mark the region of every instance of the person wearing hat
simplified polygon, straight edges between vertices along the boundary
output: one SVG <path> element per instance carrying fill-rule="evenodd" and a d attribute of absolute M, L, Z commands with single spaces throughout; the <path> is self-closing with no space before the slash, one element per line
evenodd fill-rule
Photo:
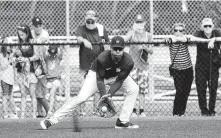
<path fill-rule="evenodd" d="M 43 57 L 45 64 L 47 72 L 47 73 L 45 76 L 47 81 L 46 86 L 46 87 L 49 91 L 50 95 L 49 106 L 47 117 L 50 117 L 51 114 L 52 116 L 55 99 L 56 93 L 60 88 L 61 86 L 61 72 L 62 72 L 60 64 L 61 61 L 63 56 L 63 49 L 57 45 L 50 45 L 47 49 L 46 47 L 43 53 Z"/>
<path fill-rule="evenodd" d="M 148 61 L 149 54 L 153 54 L 153 49 L 152 45 L 139 44 L 131 44 L 130 47 L 129 53 L 133 59 L 135 63 L 134 67 L 130 74 L 132 78 L 133 78 L 140 88 L 139 98 L 138 113 L 140 117 L 144 117 L 147 115 L 144 113 L 145 101 L 145 94 L 148 94 L 148 88 L 149 60 Z M 136 14 L 135 20 L 133 24 L 132 29 L 127 33 L 125 37 L 125 41 L 134 42 L 148 42 L 152 41 L 152 34 L 148 32 L 145 30 L 145 26 L 146 22 L 143 15 L 139 14 L 137 16 Z M 135 108 L 134 107 L 132 117 L 137 117 L 137 109 Z"/>
<path fill-rule="evenodd" d="M 196 85 L 198 96 L 199 105 L 201 112 L 202 116 L 213 116 L 216 114 L 215 109 L 216 100 L 218 84 L 219 72 L 219 68 L 212 62 L 215 57 L 218 56 L 218 52 L 217 48 L 221 48 L 218 46 L 220 45 L 214 44 L 216 49 L 210 49 L 206 43 L 198 43 L 197 46 L 197 53 L 195 69 L 195 77 Z M 212 41 L 208 44 L 213 44 L 215 39 L 211 38 L 221 37 L 221 32 L 218 30 L 214 29 L 214 24 L 211 18 L 204 18 L 202 21 L 201 26 L 201 30 L 195 32 L 194 36 L 200 38 L 209 39 Z M 207 107 L 207 100 L 206 96 L 207 86 L 209 89 L 209 103 Z"/>
<path fill-rule="evenodd" d="M 47 114 L 49 109 L 49 105 L 47 99 L 45 98 L 46 92 L 45 82 L 46 80 L 45 76 L 43 76 L 40 74 L 38 75 L 42 77 L 39 77 L 37 76 L 38 79 L 36 92 L 37 104 L 37 114 L 38 112 L 37 118 L 41 118 L 46 116 Z M 31 32 L 35 43 L 44 43 L 49 42 L 49 33 L 44 29 L 43 28 L 43 23 L 40 17 L 36 16 L 32 18 L 33 31 L 32 29 Z M 43 53 L 44 47 L 42 46 L 38 46 L 38 50 L 39 56 L 42 56 L 42 51 Z M 46 114 L 45 116 L 43 111 L 42 108 L 43 106 L 46 112 Z M 40 65 L 40 62 L 39 63 Z"/>
<path fill-rule="evenodd" d="M 77 41 L 79 44 L 80 42 L 79 55 L 79 67 L 80 69 L 79 74 L 83 77 L 79 77 L 79 82 L 83 83 L 83 78 L 84 74 L 88 71 L 91 65 L 91 64 L 100 53 L 104 51 L 104 44 L 103 46 L 102 42 L 109 42 L 109 38 L 106 30 L 104 26 L 98 23 L 97 22 L 98 18 L 96 12 L 92 10 L 88 10 L 85 15 L 84 22 L 85 24 L 81 26 L 77 27 L 76 31 Z M 86 115 L 84 107 L 85 106 L 83 103 L 81 109 L 80 107 L 81 112 L 80 115 L 84 116 Z M 93 104 L 95 108 L 95 106 L 96 100 L 98 99 L 99 95 L 96 93 L 94 97 L 94 102 Z M 100 44 L 93 45 L 91 44 L 94 43 L 98 43 Z M 95 109 L 94 107 L 93 110 L 95 113 Z"/>
<path fill-rule="evenodd" d="M 134 81 L 129 75 L 131 70 L 133 69 L 134 64 L 133 60 L 129 54 L 123 51 L 125 46 L 123 37 L 118 36 L 112 37 L 111 45 L 111 49 L 103 52 L 94 60 L 87 74 L 83 85 L 78 95 L 69 100 L 48 119 L 44 120 L 40 122 L 42 129 L 47 129 L 51 126 L 59 122 L 65 116 L 74 111 L 77 106 L 83 103 L 99 90 L 102 97 L 111 97 L 120 89 L 124 90 L 127 94 L 119 117 L 116 122 L 115 128 L 129 128 L 135 129 L 140 127 L 131 123 L 130 122 L 130 117 L 134 107 L 138 95 L 139 89 L 138 85 Z M 105 84 L 110 85 L 110 89 L 106 92 Z"/>

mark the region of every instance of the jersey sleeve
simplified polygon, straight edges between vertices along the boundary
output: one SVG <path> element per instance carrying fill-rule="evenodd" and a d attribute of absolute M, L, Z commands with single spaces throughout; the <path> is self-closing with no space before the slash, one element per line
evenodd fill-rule
<path fill-rule="evenodd" d="M 96 66 L 96 74 L 97 86 L 99 91 L 101 95 L 101 96 L 105 94 L 106 92 L 105 84 L 104 83 L 105 73 L 105 69 L 102 64 L 100 60 L 98 59 L 95 61 L 97 65 Z"/>

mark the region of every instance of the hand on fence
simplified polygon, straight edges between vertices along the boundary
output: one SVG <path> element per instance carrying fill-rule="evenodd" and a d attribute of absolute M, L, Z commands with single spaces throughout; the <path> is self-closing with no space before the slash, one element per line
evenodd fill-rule
<path fill-rule="evenodd" d="M 213 49 L 214 47 L 214 43 L 216 39 L 214 38 L 213 38 L 209 41 L 208 45 L 208 49 Z"/>
<path fill-rule="evenodd" d="M 187 38 L 185 36 L 181 36 L 179 37 L 173 37 L 172 40 L 173 43 L 180 42 L 186 43 L 187 42 Z"/>
<path fill-rule="evenodd" d="M 85 46 L 86 47 L 90 49 L 92 49 L 92 44 L 86 39 L 85 38 L 83 42 Z"/>

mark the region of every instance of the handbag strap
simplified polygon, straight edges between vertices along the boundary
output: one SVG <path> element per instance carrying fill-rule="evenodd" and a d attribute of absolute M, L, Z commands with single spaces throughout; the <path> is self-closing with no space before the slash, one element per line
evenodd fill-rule
<path fill-rule="evenodd" d="M 172 60 L 171 68 L 173 66 L 174 62 L 175 59 L 180 47 L 180 43 L 179 46 L 177 50 L 173 59 Z"/>

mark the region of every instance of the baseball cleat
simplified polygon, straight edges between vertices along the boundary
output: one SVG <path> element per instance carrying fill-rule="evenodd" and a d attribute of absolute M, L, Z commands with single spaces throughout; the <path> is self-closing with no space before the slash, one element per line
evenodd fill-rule
<path fill-rule="evenodd" d="M 46 119 L 47 120 L 42 120 L 40 123 L 41 128 L 45 130 L 49 128 L 51 126 L 52 126 L 51 122 L 50 121 Z"/>
<path fill-rule="evenodd" d="M 121 129 L 125 128 L 132 129 L 136 129 L 140 127 L 137 125 L 135 125 L 129 122 L 126 123 L 122 123 L 122 120 L 121 122 L 118 118 L 115 126 L 116 129 Z"/>

